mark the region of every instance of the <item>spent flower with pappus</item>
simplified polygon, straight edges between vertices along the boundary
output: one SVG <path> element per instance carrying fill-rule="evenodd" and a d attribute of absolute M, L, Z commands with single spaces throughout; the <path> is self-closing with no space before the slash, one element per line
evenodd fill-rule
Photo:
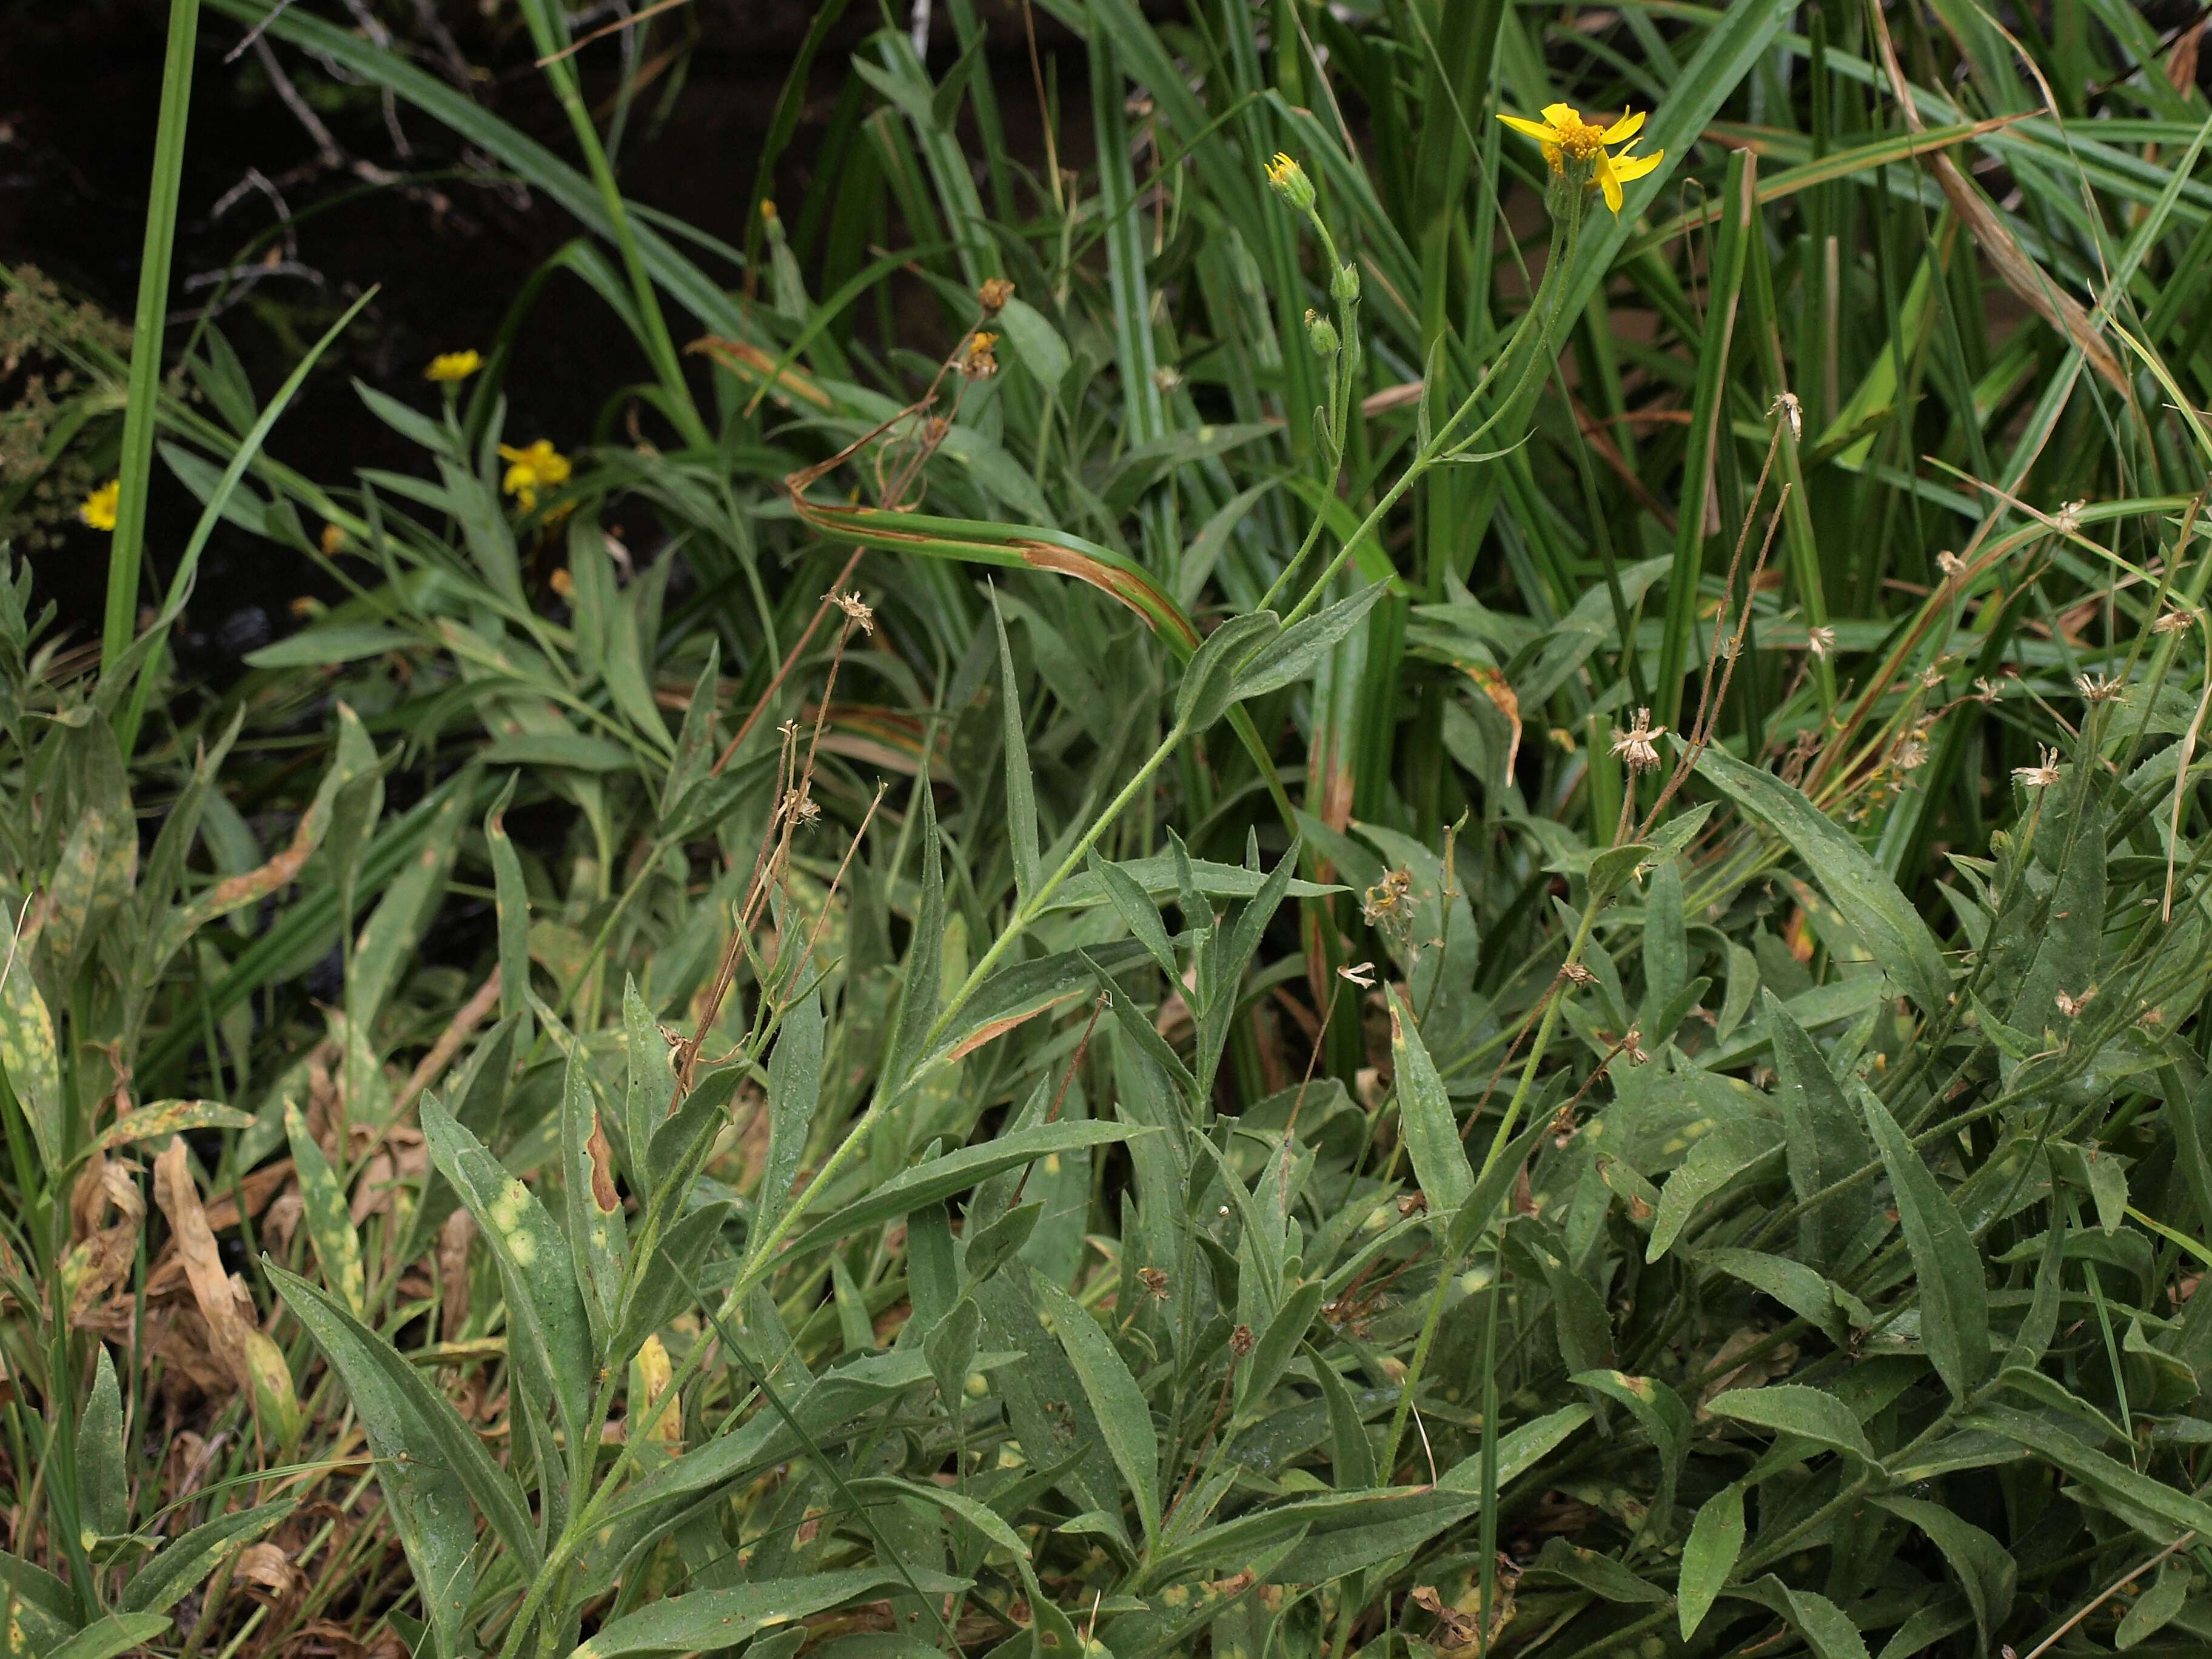
<path fill-rule="evenodd" d="M 1647 155 L 1632 155 L 1633 140 L 1647 119 L 1644 112 L 1625 112 L 1620 119 L 1604 126 L 1586 119 L 1578 111 L 1561 102 L 1545 106 L 1541 122 L 1503 113 L 1499 120 L 1539 142 L 1543 156 L 1555 175 L 1571 182 L 1601 189 L 1608 209 L 1618 215 L 1623 204 L 1623 185 L 1651 173 L 1664 161 L 1664 150 Z"/>
<path fill-rule="evenodd" d="M 119 502 L 119 479 L 112 479 L 88 495 L 79 507 L 78 516 L 82 522 L 93 529 L 104 532 L 112 532 L 117 525 Z"/>
<path fill-rule="evenodd" d="M 547 441 L 541 439 L 520 449 L 501 444 L 497 453 L 509 464 L 501 483 L 504 492 L 515 496 L 525 512 L 535 509 L 539 489 L 553 488 L 568 480 L 572 463 Z"/>
<path fill-rule="evenodd" d="M 480 371 L 484 362 L 480 354 L 473 349 L 436 355 L 424 372 L 426 379 L 446 385 L 457 384 Z"/>

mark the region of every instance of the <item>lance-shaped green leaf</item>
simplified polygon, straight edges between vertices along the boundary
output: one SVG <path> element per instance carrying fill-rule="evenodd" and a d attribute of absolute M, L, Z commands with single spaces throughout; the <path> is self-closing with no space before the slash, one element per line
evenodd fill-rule
<path fill-rule="evenodd" d="M 592 1365 L 588 1320 L 569 1262 L 567 1243 L 542 1206 L 432 1094 L 421 1102 L 421 1119 L 432 1159 L 473 1215 L 500 1269 L 507 1310 L 511 1358 L 528 1389 L 553 1407 L 564 1430 L 573 1437 L 585 1432 Z"/>
<path fill-rule="evenodd" d="M 906 1170 L 809 1228 L 791 1247 L 794 1253 L 847 1238 L 866 1227 L 964 1192 L 996 1172 L 1054 1155 L 1128 1139 L 1155 1132 L 1139 1127 L 1087 1120 L 1041 1125 L 947 1153 Z"/>
<path fill-rule="evenodd" d="M 1149 1404 L 1109 1335 L 1093 1316 L 1059 1285 L 1032 1270 L 1030 1284 L 1054 1334 L 1074 1370 L 1099 1424 L 1103 1441 L 1136 1505 L 1148 1545 L 1158 1540 L 1160 1519 L 1158 1440 Z"/>
<path fill-rule="evenodd" d="M 586 1310 L 600 1351 L 619 1320 L 628 1263 L 627 1230 L 622 1198 L 617 1185 L 614 1148 L 603 1126 L 597 1091 L 580 1052 L 571 1052 L 565 1066 L 561 1125 L 565 1219 L 568 1247 L 577 1283 L 583 1289 Z"/>
<path fill-rule="evenodd" d="M 1993 1374 L 1987 1285 L 1982 1260 L 1954 1206 L 1939 1187 L 1927 1164 L 1879 1100 L 1870 1096 L 1866 1102 L 1867 1117 L 1887 1173 L 1918 1285 L 1923 1338 L 1930 1360 L 1955 1400 L 1965 1401 Z"/>
<path fill-rule="evenodd" d="M 757 1229 L 763 1233 L 775 1224 L 787 1207 L 821 1097 L 825 1024 L 819 994 L 810 989 L 786 1009 L 769 1061 L 767 1108 L 769 1120 L 769 1144 L 754 1196 Z"/>
<path fill-rule="evenodd" d="M 351 1313 L 360 1317 L 366 1308 L 366 1278 L 359 1243 L 344 1189 L 312 1134 L 299 1109 L 288 1098 L 283 1108 L 285 1127 L 301 1194 L 302 1212 L 325 1280 Z"/>
<path fill-rule="evenodd" d="M 252 1127 L 256 1120 L 249 1114 L 220 1103 L 192 1098 L 158 1101 L 126 1114 L 100 1135 L 97 1144 L 103 1152 L 141 1141 L 159 1139 L 186 1130 L 215 1128 L 241 1131 Z"/>
<path fill-rule="evenodd" d="M 93 1388 L 78 1426 L 76 1470 L 81 1520 L 85 1529 L 100 1535 L 116 1536 L 130 1530 L 130 1499 L 125 1455 L 125 1425 L 120 1389 L 112 1357 L 106 1342 L 95 1342 L 97 1355 Z"/>
<path fill-rule="evenodd" d="M 1008 820 L 1018 899 L 1025 904 L 1042 884 L 1037 811 L 1024 728 L 1024 718 L 1017 685 L 1009 641 L 994 587 L 990 593 L 1001 674 L 1001 716 Z"/>
<path fill-rule="evenodd" d="M 154 1555 L 129 1576 L 117 1601 L 118 1612 L 161 1614 L 200 1585 L 222 1559 L 288 1517 L 296 1506 L 287 1498 L 217 1516 L 165 1543 Z"/>
<path fill-rule="evenodd" d="M 1734 1571 L 1741 1553 L 1746 1535 L 1742 1486 L 1731 1484 L 1708 1499 L 1697 1513 L 1683 1549 L 1676 1591 L 1679 1628 L 1685 1642 L 1692 1637 Z"/>
<path fill-rule="evenodd" d="M 64 1109 L 59 1064 L 53 1021 L 26 962 L 10 962 L 0 977 L 0 1070 L 27 1123 L 44 1165 L 51 1170 L 58 1169 L 63 1157 Z"/>
<path fill-rule="evenodd" d="M 609 1622 L 573 1650 L 570 1659 L 624 1659 L 628 1655 L 723 1650 L 741 1644 L 757 1634 L 889 1589 L 907 1589 L 907 1581 L 890 1568 L 872 1566 L 760 1581 L 731 1589 L 699 1591 L 669 1597 Z M 936 1572 L 915 1571 L 915 1585 L 932 1595 L 955 1594 L 969 1587 L 970 1581 Z"/>
<path fill-rule="evenodd" d="M 1873 1466 L 1879 1463 L 1859 1422 L 1842 1400 L 1825 1390 L 1801 1384 L 1778 1383 L 1763 1387 L 1728 1390 L 1705 1402 L 1711 1414 L 1758 1425 L 1847 1454 Z"/>
<path fill-rule="evenodd" d="M 1446 1089 L 1413 1018 L 1394 987 L 1387 991 L 1391 1048 L 1401 1128 L 1415 1174 L 1432 1213 L 1445 1220 L 1455 1215 L 1474 1192 L 1474 1173 L 1462 1139 Z"/>
<path fill-rule="evenodd" d="M 1389 592 L 1391 582 L 1382 580 L 1365 585 L 1350 597 L 1318 611 L 1264 641 L 1237 666 L 1233 692 L 1240 702 L 1291 685 L 1309 677 L 1325 654 L 1355 628 L 1378 601 Z"/>
<path fill-rule="evenodd" d="M 86 1626 L 45 1655 L 45 1659 L 112 1659 L 148 1643 L 168 1626 L 171 1620 L 165 1614 L 113 1612 Z"/>
<path fill-rule="evenodd" d="M 2012 1553 L 1993 1535 L 1938 1503 L 1899 1495 L 1881 1495 L 1872 1500 L 1881 1507 L 1912 1524 L 1934 1542 L 1957 1577 L 1972 1608 L 1984 1651 L 1989 1649 L 1994 1631 L 2008 1617 L 2017 1583 L 2017 1566 Z"/>
<path fill-rule="evenodd" d="M 1771 991 L 1764 992 L 1763 1018 L 1771 1039 L 1779 1085 L 1775 1097 L 1781 1113 L 1791 1187 L 1800 1202 L 1812 1205 L 1799 1219 L 1801 1253 L 1812 1263 L 1834 1273 L 1871 1214 L 1874 1194 L 1864 1183 L 1821 1198 L 1826 1189 L 1873 1162 L 1874 1149 L 1856 1113 L 1817 1045 Z"/>
<path fill-rule="evenodd" d="M 1873 856 L 1794 786 L 1735 758 L 1717 745 L 1705 750 L 1696 763 L 1699 775 L 1776 834 L 1803 860 L 1808 871 L 1850 927 L 1865 940 L 1879 965 L 1926 1011 L 1940 1009 L 1948 989 L 1949 975 L 1933 935 L 1923 920 Z"/>

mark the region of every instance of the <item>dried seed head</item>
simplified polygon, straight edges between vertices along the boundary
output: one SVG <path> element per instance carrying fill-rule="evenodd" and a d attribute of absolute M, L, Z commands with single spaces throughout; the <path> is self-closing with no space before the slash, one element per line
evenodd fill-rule
<path fill-rule="evenodd" d="M 1402 921 L 1409 894 L 1412 878 L 1409 869 L 1399 869 L 1387 872 L 1381 882 L 1365 890 L 1363 896 L 1363 917 L 1370 925 Z"/>
<path fill-rule="evenodd" d="M 1183 378 L 1180 370 L 1171 366 L 1163 365 L 1153 371 L 1152 380 L 1156 389 L 1164 395 L 1170 394 L 1182 386 Z"/>
<path fill-rule="evenodd" d="M 1640 1026 L 1632 1026 L 1621 1041 L 1620 1049 L 1632 1064 L 1639 1066 L 1648 1062 L 1650 1056 L 1642 1048 Z"/>
<path fill-rule="evenodd" d="M 1240 1358 L 1250 1352 L 1255 1344 L 1255 1336 L 1249 1325 L 1240 1323 L 1234 1328 L 1230 1340 L 1230 1346 L 1233 1354 Z"/>
<path fill-rule="evenodd" d="M 2078 676 L 2075 681 L 2076 689 L 2086 702 L 2093 705 L 2117 699 L 2123 694 L 2124 682 L 2119 678 L 2089 673 Z"/>
<path fill-rule="evenodd" d="M 2056 784 L 2060 779 L 2058 752 L 2055 749 L 2039 744 L 2039 763 L 2036 766 L 2015 768 L 2013 774 L 2027 787 L 2039 788 Z"/>
<path fill-rule="evenodd" d="M 784 812 L 799 827 L 811 826 L 820 818 L 820 807 L 808 794 L 801 790 L 794 790 L 787 795 L 782 804 Z"/>
<path fill-rule="evenodd" d="M 1570 962 L 1563 964 L 1559 975 L 1578 988 L 1585 988 L 1595 983 L 1595 975 L 1590 969 L 1578 962 Z"/>
<path fill-rule="evenodd" d="M 2087 502 L 2081 499 L 2064 503 L 2052 516 L 2053 528 L 2060 533 L 2069 535 L 2078 533 L 2082 513 Z"/>
<path fill-rule="evenodd" d="M 978 301 L 986 316 L 994 316 L 1002 310 L 1015 291 L 1015 285 L 1011 280 L 1002 277 L 993 277 L 982 282 L 978 290 Z"/>
<path fill-rule="evenodd" d="M 1623 759 L 1632 773 L 1656 770 L 1662 764 L 1655 740 L 1666 733 L 1665 726 L 1651 726 L 1650 708 L 1639 708 L 1632 725 L 1626 730 L 1615 732 L 1610 750 L 1614 757 Z"/>
<path fill-rule="evenodd" d="M 2097 993 L 2094 985 L 2077 996 L 2061 991 L 2055 997 L 2056 1005 L 2063 1016 L 2069 1019 L 2075 1018 L 2089 1003 Z"/>
<path fill-rule="evenodd" d="M 1826 660 L 1835 647 L 1837 637 L 1835 629 L 1831 626 L 1820 625 L 1808 629 L 1808 647 L 1815 658 Z"/>
<path fill-rule="evenodd" d="M 872 608 L 861 600 L 857 592 L 840 592 L 834 590 L 822 597 L 839 609 L 866 634 L 873 635 L 873 613 Z"/>
<path fill-rule="evenodd" d="M 1171 1293 L 1170 1278 L 1164 1271 L 1150 1267 L 1139 1268 L 1139 1277 L 1149 1294 L 1157 1301 L 1169 1300 Z"/>
<path fill-rule="evenodd" d="M 1800 401 L 1794 393 L 1785 391 L 1777 395 L 1768 411 L 1770 417 L 1778 413 L 1787 419 L 1794 441 L 1802 441 L 1802 411 Z"/>
<path fill-rule="evenodd" d="M 1375 969 L 1371 961 L 1352 965 L 1340 966 L 1336 971 L 1339 977 L 1364 989 L 1372 989 L 1375 984 Z"/>
<path fill-rule="evenodd" d="M 2160 635 L 2176 633 L 2186 628 L 2197 620 L 2199 612 L 2192 608 L 2178 608 L 2166 611 L 2153 624 L 2153 632 Z"/>

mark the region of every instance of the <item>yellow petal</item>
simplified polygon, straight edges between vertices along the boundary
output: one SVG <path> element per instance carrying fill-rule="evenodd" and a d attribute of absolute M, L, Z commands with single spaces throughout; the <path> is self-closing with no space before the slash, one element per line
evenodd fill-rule
<path fill-rule="evenodd" d="M 1543 107 L 1542 114 L 1554 127 L 1565 128 L 1570 125 L 1581 125 L 1581 116 L 1576 109 L 1563 103 L 1555 103 Z"/>
<path fill-rule="evenodd" d="M 1558 137 L 1554 129 L 1543 124 L 1511 115 L 1501 114 L 1497 118 L 1512 128 L 1542 143 L 1553 142 Z"/>
<path fill-rule="evenodd" d="M 1601 150 L 1595 163 L 1595 178 L 1601 190 L 1607 207 L 1617 216 L 1622 205 L 1622 191 L 1609 159 Z"/>
<path fill-rule="evenodd" d="M 1639 112 L 1625 112 L 1623 118 L 1607 130 L 1602 136 L 1602 142 L 1608 145 L 1620 143 L 1633 137 L 1645 125 L 1646 114 Z"/>
<path fill-rule="evenodd" d="M 1657 168 L 1664 160 L 1665 151 L 1660 151 L 1647 156 L 1622 155 L 1611 159 L 1610 168 L 1613 175 L 1623 183 L 1632 182 L 1644 176 Z"/>

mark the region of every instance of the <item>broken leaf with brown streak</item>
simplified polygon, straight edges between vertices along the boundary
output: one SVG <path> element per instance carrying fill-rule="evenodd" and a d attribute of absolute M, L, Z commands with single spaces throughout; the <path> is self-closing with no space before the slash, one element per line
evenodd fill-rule
<path fill-rule="evenodd" d="M 614 1149 L 602 1123 L 598 1092 L 580 1051 L 571 1053 L 566 1066 L 562 1130 L 564 1212 L 569 1251 L 597 1354 L 606 1358 L 608 1341 L 619 1320 L 629 1258 L 623 1201 L 616 1182 Z M 654 1032 L 652 1041 L 665 1071 L 665 1048 Z"/>

